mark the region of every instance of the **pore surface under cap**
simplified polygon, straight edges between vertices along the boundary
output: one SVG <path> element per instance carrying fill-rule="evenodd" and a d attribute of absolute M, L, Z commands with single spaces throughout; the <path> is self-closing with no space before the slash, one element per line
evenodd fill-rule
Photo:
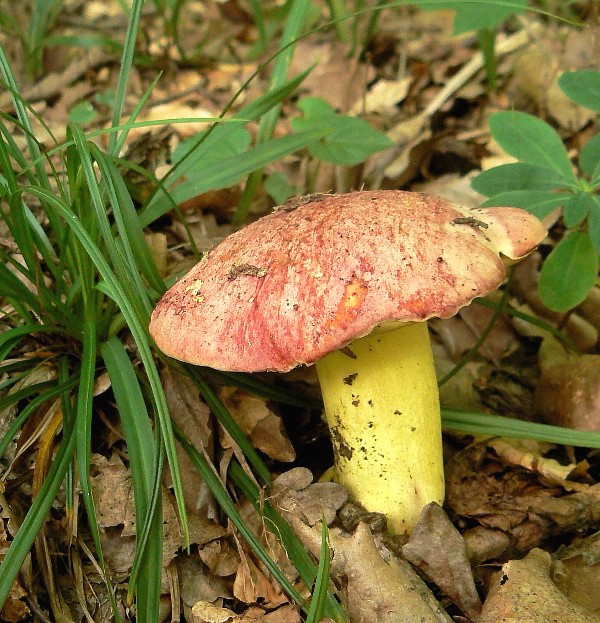
<path fill-rule="evenodd" d="M 300 364 L 309 364 L 373 330 L 378 325 L 387 321 L 416 322 L 432 317 L 450 317 L 474 298 L 496 289 L 506 274 L 499 254 L 515 259 L 527 254 L 546 234 L 538 220 L 522 210 L 511 208 L 465 209 L 435 197 L 405 191 L 364 191 L 323 197 L 290 210 L 280 209 L 226 238 L 161 298 L 153 314 L 149 329 L 160 349 L 167 355 L 192 363 L 230 371 L 288 370 Z"/>

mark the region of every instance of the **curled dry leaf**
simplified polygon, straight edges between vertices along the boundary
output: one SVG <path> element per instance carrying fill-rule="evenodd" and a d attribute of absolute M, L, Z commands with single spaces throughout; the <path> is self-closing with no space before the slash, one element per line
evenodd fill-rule
<path fill-rule="evenodd" d="M 254 446 L 273 459 L 284 462 L 292 462 L 296 456 L 295 451 L 286 433 L 281 418 L 269 409 L 265 401 L 258 397 L 233 387 L 224 387 L 219 393 L 221 399 L 242 430 L 249 438 Z"/>
<path fill-rule="evenodd" d="M 485 602 L 478 623 L 546 623 L 553 621 L 564 623 L 600 623 L 600 616 L 572 602 L 559 590 L 550 577 L 552 562 L 549 554 L 539 549 L 534 549 L 522 560 L 513 560 L 505 564 L 497 575 Z"/>
<path fill-rule="evenodd" d="M 330 544 L 333 552 L 331 572 L 343 583 L 342 598 L 351 623 L 450 623 L 451 620 L 439 605 L 429 590 L 407 562 L 396 557 L 380 544 L 376 544 L 367 524 L 359 524 L 354 533 L 349 535 L 335 528 L 329 531 Z M 314 555 L 319 555 L 321 526 L 309 527 L 298 519 L 290 518 L 296 532 Z"/>
<path fill-rule="evenodd" d="M 190 379 L 166 367 L 161 374 L 167 402 L 172 419 L 182 430 L 198 451 L 212 457 L 214 442 L 210 411 L 207 405 L 200 400 L 198 390 Z M 217 516 L 214 500 L 209 489 L 192 464 L 187 454 L 177 444 L 177 452 L 186 506 L 189 510 L 201 516 L 212 518 Z"/>
<path fill-rule="evenodd" d="M 232 610 L 204 601 L 200 601 L 192 606 L 192 613 L 193 619 L 192 623 L 230 623 L 233 621 L 237 620 L 237 616 Z"/>
<path fill-rule="evenodd" d="M 469 617 L 476 620 L 481 608 L 481 604 L 476 588 L 470 564 L 467 558 L 464 540 L 440 506 L 435 503 L 429 503 L 422 511 L 408 542 L 402 547 L 402 552 L 409 562 L 420 569 L 431 580 Z"/>
<path fill-rule="evenodd" d="M 600 577 L 600 531 L 559 551 L 556 556 L 555 571 L 553 575 L 553 579 L 562 592 L 571 600 L 583 607 L 596 613 L 600 613 L 600 594 L 598 590 L 598 577 Z"/>
<path fill-rule="evenodd" d="M 348 494 L 344 487 L 334 482 L 319 482 L 312 484 L 312 475 L 309 469 L 299 467 L 286 472 L 275 479 L 273 483 L 273 499 L 281 512 L 285 515 L 292 515 L 299 518 L 311 527 L 324 518 L 328 526 L 334 519 L 337 512 L 348 499 Z"/>
<path fill-rule="evenodd" d="M 271 608 L 287 603 L 288 599 L 279 586 L 260 570 L 248 556 L 243 558 L 238 567 L 233 588 L 233 593 L 236 598 L 245 603 L 259 603 Z"/>
<path fill-rule="evenodd" d="M 589 530 L 595 528 L 600 518 L 600 485 L 586 486 L 566 480 L 562 485 L 549 483 L 545 477 L 524 468 L 508 465 L 504 459 L 486 447 L 485 442 L 468 447 L 451 458 L 446 465 L 447 504 L 458 515 L 469 518 L 485 528 L 502 532 L 509 538 L 510 545 L 506 552 L 523 553 L 540 544 L 545 540 L 563 533 Z M 555 483 L 559 479 L 554 476 Z"/>

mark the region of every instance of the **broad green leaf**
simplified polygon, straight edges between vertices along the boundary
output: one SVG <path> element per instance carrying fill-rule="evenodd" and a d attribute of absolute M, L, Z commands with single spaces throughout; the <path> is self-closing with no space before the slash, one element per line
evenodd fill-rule
<path fill-rule="evenodd" d="M 240 121 L 219 125 L 210 132 L 206 130 L 186 139 L 179 144 L 172 154 L 172 164 L 177 164 L 186 158 L 185 162 L 179 168 L 178 173 L 181 177 L 191 170 L 213 165 L 217 162 L 225 160 L 235 155 L 242 153 L 248 149 L 251 138 L 249 133 L 244 127 L 244 123 Z"/>
<path fill-rule="evenodd" d="M 383 133 L 375 130 L 364 120 L 337 114 L 329 104 L 320 98 L 308 97 L 299 101 L 298 106 L 304 113 L 304 117 L 292 120 L 292 127 L 298 132 L 319 129 L 326 135 L 309 145 L 308 149 L 315 158 L 338 165 L 351 166 L 364 161 L 372 154 L 392 146 L 392 141 Z"/>
<path fill-rule="evenodd" d="M 564 177 L 557 175 L 556 171 L 539 166 L 523 163 L 509 163 L 492 168 L 481 173 L 471 181 L 471 185 L 478 192 L 488 197 L 504 192 L 520 190 L 552 190 L 560 188 L 569 183 Z"/>
<path fill-rule="evenodd" d="M 550 169 L 554 171 L 563 178 L 575 182 L 575 177 L 569 157 L 560 137 L 551 126 L 534 116 L 524 113 L 512 111 L 501 111 L 490 116 L 489 123 L 494 138 L 507 153 L 526 163 Z"/>
<path fill-rule="evenodd" d="M 591 208 L 588 220 L 588 231 L 596 252 L 600 254 L 600 196 L 596 195 L 592 195 L 592 208 Z"/>
<path fill-rule="evenodd" d="M 498 3 L 493 0 L 480 0 L 475 3 L 462 0 L 446 0 L 442 2 L 417 1 L 413 3 L 424 9 L 443 9 L 456 11 L 453 29 L 455 35 L 460 33 L 483 29 L 493 29 L 509 16 L 521 13 L 527 6 L 527 0 L 511 0 L 507 2 Z"/>
<path fill-rule="evenodd" d="M 68 119 L 69 123 L 77 124 L 83 126 L 93 121 L 98 117 L 98 113 L 92 104 L 88 101 L 81 101 L 72 107 L 69 112 Z"/>
<path fill-rule="evenodd" d="M 579 165 L 582 171 L 587 175 L 591 177 L 593 176 L 595 171 L 600 164 L 600 133 L 594 136 L 588 141 L 586 143 L 581 150 L 579 156 Z"/>
<path fill-rule="evenodd" d="M 540 297 L 545 305 L 551 310 L 562 312 L 570 310 L 583 301 L 589 291 L 595 283 L 598 275 L 598 254 L 588 233 L 579 231 L 569 231 L 546 259 L 542 267 L 538 285 Z"/>
<path fill-rule="evenodd" d="M 275 201 L 279 205 L 283 204 L 288 199 L 297 194 L 297 187 L 289 183 L 284 173 L 276 173 L 266 177 L 264 184 L 265 189 L 267 192 Z"/>
<path fill-rule="evenodd" d="M 323 129 L 312 129 L 306 132 L 285 136 L 254 147 L 245 152 L 215 163 L 202 171 L 202 176 L 188 180 L 175 188 L 171 193 L 172 202 L 162 196 L 156 195 L 140 216 L 140 224 L 145 227 L 171 209 L 173 200 L 177 205 L 206 191 L 230 186 L 240 181 L 242 177 L 284 156 L 308 145 L 324 135 Z"/>
<path fill-rule="evenodd" d="M 567 199 L 565 201 L 562 214 L 565 225 L 569 228 L 573 228 L 582 222 L 587 217 L 592 205 L 591 198 L 591 194 L 587 192 L 579 192 L 572 195 Z"/>
<path fill-rule="evenodd" d="M 560 76 L 558 82 L 560 88 L 568 97 L 583 106 L 600 113 L 600 72 L 589 69 L 585 69 L 565 73 Z"/>
<path fill-rule="evenodd" d="M 499 206 L 505 206 L 518 207 L 526 210 L 541 219 L 551 213 L 554 209 L 563 205 L 565 201 L 570 195 L 561 194 L 554 192 L 548 192 L 539 190 L 518 190 L 510 192 L 503 192 L 493 196 L 481 204 L 482 207 Z"/>

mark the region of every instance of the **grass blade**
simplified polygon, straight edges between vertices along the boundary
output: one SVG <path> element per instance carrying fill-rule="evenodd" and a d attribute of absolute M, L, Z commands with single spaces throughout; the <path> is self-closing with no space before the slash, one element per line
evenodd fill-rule
<path fill-rule="evenodd" d="M 162 509 L 160 501 L 162 469 L 155 471 L 155 465 L 158 459 L 150 420 L 143 395 L 133 367 L 123 345 L 117 338 L 114 337 L 102 345 L 102 355 L 109 374 L 127 445 L 134 495 L 136 514 L 136 553 L 130 580 L 131 591 L 136 593 L 138 603 L 137 616 L 143 621 L 156 622 L 159 609 L 161 574 L 156 571 L 162 568 Z M 151 526 L 148 535 L 144 538 L 144 525 L 149 521 Z M 158 492 L 158 503 L 152 501 L 154 491 Z"/>
<path fill-rule="evenodd" d="M 321 542 L 321 546 L 318 569 L 309 609 L 307 613 L 306 623 L 318 623 L 322 620 L 325 610 L 328 588 L 330 577 L 331 555 L 328 540 L 328 528 L 324 518 L 322 521 Z"/>

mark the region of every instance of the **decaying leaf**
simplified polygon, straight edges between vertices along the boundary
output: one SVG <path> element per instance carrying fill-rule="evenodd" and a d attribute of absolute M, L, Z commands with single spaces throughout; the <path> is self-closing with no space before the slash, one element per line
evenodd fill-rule
<path fill-rule="evenodd" d="M 509 538 L 510 544 L 508 552 L 525 552 L 553 536 L 567 532 L 575 532 L 594 528 L 600 520 L 600 485 L 589 486 L 567 480 L 560 484 L 552 484 L 543 476 L 529 469 L 510 465 L 482 442 L 470 446 L 453 456 L 446 466 L 447 504 L 458 515 L 472 520 L 486 528 L 503 532 Z M 554 474 L 553 483 L 561 482 Z"/>
<path fill-rule="evenodd" d="M 380 543 L 376 543 L 367 524 L 359 524 L 354 533 L 349 535 L 335 528 L 330 530 L 329 537 L 333 552 L 332 563 L 332 573 L 343 583 L 342 596 L 350 621 L 357 623 L 449 623 L 451 620 L 439 605 L 427 587 L 412 569 L 407 562 L 396 557 Z M 313 554 L 317 555 L 320 547 L 320 525 L 310 528 L 299 519 L 289 518 L 297 533 Z"/>
<path fill-rule="evenodd" d="M 235 597 L 241 601 L 247 603 L 259 603 L 271 608 L 281 605 L 288 602 L 287 596 L 282 592 L 281 588 L 268 578 L 254 563 L 248 556 L 243 558 L 238 567 L 234 583 L 233 592 Z"/>
<path fill-rule="evenodd" d="M 323 519 L 329 524 L 333 521 L 337 512 L 347 500 L 348 496 L 347 492 L 341 485 L 331 482 L 319 482 L 312 484 L 312 474 L 307 468 L 295 468 L 277 477 L 273 483 L 273 499 L 281 511 L 286 515 L 293 515 L 300 518 L 311 527 Z"/>
<path fill-rule="evenodd" d="M 534 549 L 522 560 L 513 560 L 503 565 L 502 570 L 496 574 L 494 582 L 484 604 L 478 623 L 547 623 L 553 621 L 564 623 L 600 623 L 600 616 L 570 601 L 553 583 L 550 576 L 552 564 L 550 554 L 539 549 Z"/>
<path fill-rule="evenodd" d="M 600 593 L 598 589 L 598 579 L 600 575 L 600 531 L 559 551 L 555 556 L 554 572 L 552 578 L 560 590 L 573 602 L 600 615 Z"/>
<path fill-rule="evenodd" d="M 210 410 L 207 405 L 200 399 L 198 390 L 190 379 L 166 367 L 162 374 L 162 378 L 167 402 L 172 419 L 182 430 L 191 442 L 200 451 L 212 457 L 214 441 Z M 185 501 L 187 508 L 201 516 L 212 518 L 217 517 L 215 502 L 209 489 L 192 464 L 186 452 L 177 445 L 177 452 Z"/>
<path fill-rule="evenodd" d="M 264 400 L 234 387 L 225 387 L 220 390 L 220 397 L 242 430 L 249 438 L 253 445 L 267 455 L 276 460 L 284 462 L 294 461 L 296 455 L 293 447 L 287 436 L 281 419 L 269 408 Z"/>
<path fill-rule="evenodd" d="M 402 548 L 403 555 L 424 573 L 471 618 L 477 620 L 481 605 L 467 556 L 464 540 L 458 531 L 452 524 L 440 506 L 435 503 L 430 503 L 423 510 L 408 542 Z"/>
<path fill-rule="evenodd" d="M 600 430 L 600 355 L 591 354 L 571 357 L 565 361 L 548 366 L 542 366 L 542 374 L 534 396 L 536 410 L 548 424 L 582 430 L 596 431 Z"/>
<path fill-rule="evenodd" d="M 206 601 L 200 601 L 193 605 L 192 610 L 193 619 L 192 623 L 230 623 L 236 620 L 237 618 L 236 614 L 230 609 L 218 606 Z"/>
<path fill-rule="evenodd" d="M 231 598 L 232 594 L 230 588 L 224 580 L 211 574 L 207 567 L 198 558 L 190 556 L 182 556 L 177 558 L 176 563 L 180 586 L 180 592 L 181 598 L 184 604 L 191 608 L 196 604 L 200 602 L 214 604 L 218 599 L 225 598 Z"/>

